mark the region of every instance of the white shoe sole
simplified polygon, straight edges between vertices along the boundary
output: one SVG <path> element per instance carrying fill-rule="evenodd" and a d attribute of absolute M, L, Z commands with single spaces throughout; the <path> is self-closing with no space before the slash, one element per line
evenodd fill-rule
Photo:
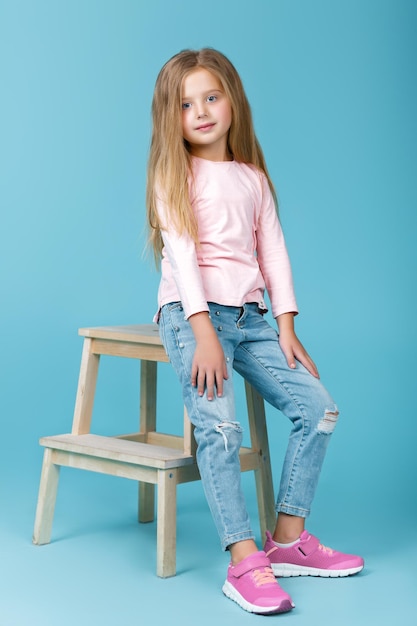
<path fill-rule="evenodd" d="M 230 599 L 237 603 L 242 608 L 250 613 L 259 614 L 272 614 L 290 611 L 295 606 L 290 600 L 284 599 L 279 605 L 270 607 L 264 607 L 249 603 L 233 586 L 233 585 L 226 580 L 222 589 L 223 593 Z"/>
<path fill-rule="evenodd" d="M 278 564 L 270 563 L 275 576 L 278 577 L 312 576 L 321 577 L 346 577 L 358 573 L 363 569 L 363 565 L 359 567 L 339 570 L 333 570 L 314 568 L 282 563 Z"/>

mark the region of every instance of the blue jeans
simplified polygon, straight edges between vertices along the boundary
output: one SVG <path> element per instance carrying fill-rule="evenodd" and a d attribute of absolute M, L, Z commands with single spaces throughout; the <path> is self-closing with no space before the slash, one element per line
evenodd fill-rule
<path fill-rule="evenodd" d="M 185 320 L 181 302 L 176 302 L 162 307 L 159 323 L 162 341 L 183 388 L 184 403 L 191 421 L 194 425 L 197 445 L 197 460 L 205 494 L 224 550 L 234 542 L 254 538 L 241 487 L 239 452 L 242 441 L 242 428 L 236 419 L 232 372 L 233 368 L 256 388 L 263 398 L 290 419 L 292 426 L 282 472 L 276 507 L 276 511 L 303 517 L 308 517 L 330 436 L 335 426 L 338 413 L 336 405 L 319 380 L 314 377 L 298 362 L 295 370 L 290 368 L 280 347 L 277 332 L 266 321 L 255 303 L 232 307 L 209 303 L 210 317 L 224 351 L 229 377 L 224 383 L 224 396 L 208 401 L 205 394 L 201 397 L 191 383 L 191 370 L 195 347 L 195 339 L 189 322 Z"/>

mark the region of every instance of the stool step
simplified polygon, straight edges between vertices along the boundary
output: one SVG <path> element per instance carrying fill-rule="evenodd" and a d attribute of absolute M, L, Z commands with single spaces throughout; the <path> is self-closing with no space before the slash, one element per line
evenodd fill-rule
<path fill-rule="evenodd" d="M 75 435 L 69 434 L 50 436 L 41 438 L 39 443 L 46 448 L 54 449 L 123 462 L 160 469 L 170 469 L 195 464 L 195 458 L 189 455 L 184 455 L 182 451 L 166 447 L 111 437 L 92 434 Z"/>

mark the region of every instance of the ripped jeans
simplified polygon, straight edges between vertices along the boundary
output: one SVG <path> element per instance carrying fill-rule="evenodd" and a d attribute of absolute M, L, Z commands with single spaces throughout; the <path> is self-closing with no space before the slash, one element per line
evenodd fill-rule
<path fill-rule="evenodd" d="M 272 328 L 259 311 L 256 303 L 246 304 L 239 308 L 209 303 L 210 317 L 224 351 L 229 377 L 224 383 L 224 396 L 208 401 L 205 393 L 201 398 L 191 383 L 191 370 L 195 347 L 195 341 L 191 325 L 185 320 L 181 302 L 176 302 L 162 307 L 159 323 L 162 341 L 183 388 L 184 403 L 194 427 L 197 446 L 197 460 L 205 494 L 224 550 L 234 542 L 254 538 L 242 491 L 239 452 L 242 441 L 242 430 L 236 418 L 232 373 L 233 368 L 256 388 L 265 400 L 291 420 L 292 426 L 284 462 L 275 511 L 303 517 L 308 517 L 328 443 L 336 423 L 338 414 L 336 405 L 319 380 L 315 378 L 297 361 L 296 369 L 290 369 L 279 344 L 277 331 Z"/>

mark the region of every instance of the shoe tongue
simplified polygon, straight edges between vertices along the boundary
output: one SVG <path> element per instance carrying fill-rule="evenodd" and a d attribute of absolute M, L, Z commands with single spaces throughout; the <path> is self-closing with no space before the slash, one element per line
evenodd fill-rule
<path fill-rule="evenodd" d="M 304 541 L 308 539 L 310 536 L 310 535 L 307 530 L 303 530 L 303 531 L 300 536 L 300 540 Z"/>

